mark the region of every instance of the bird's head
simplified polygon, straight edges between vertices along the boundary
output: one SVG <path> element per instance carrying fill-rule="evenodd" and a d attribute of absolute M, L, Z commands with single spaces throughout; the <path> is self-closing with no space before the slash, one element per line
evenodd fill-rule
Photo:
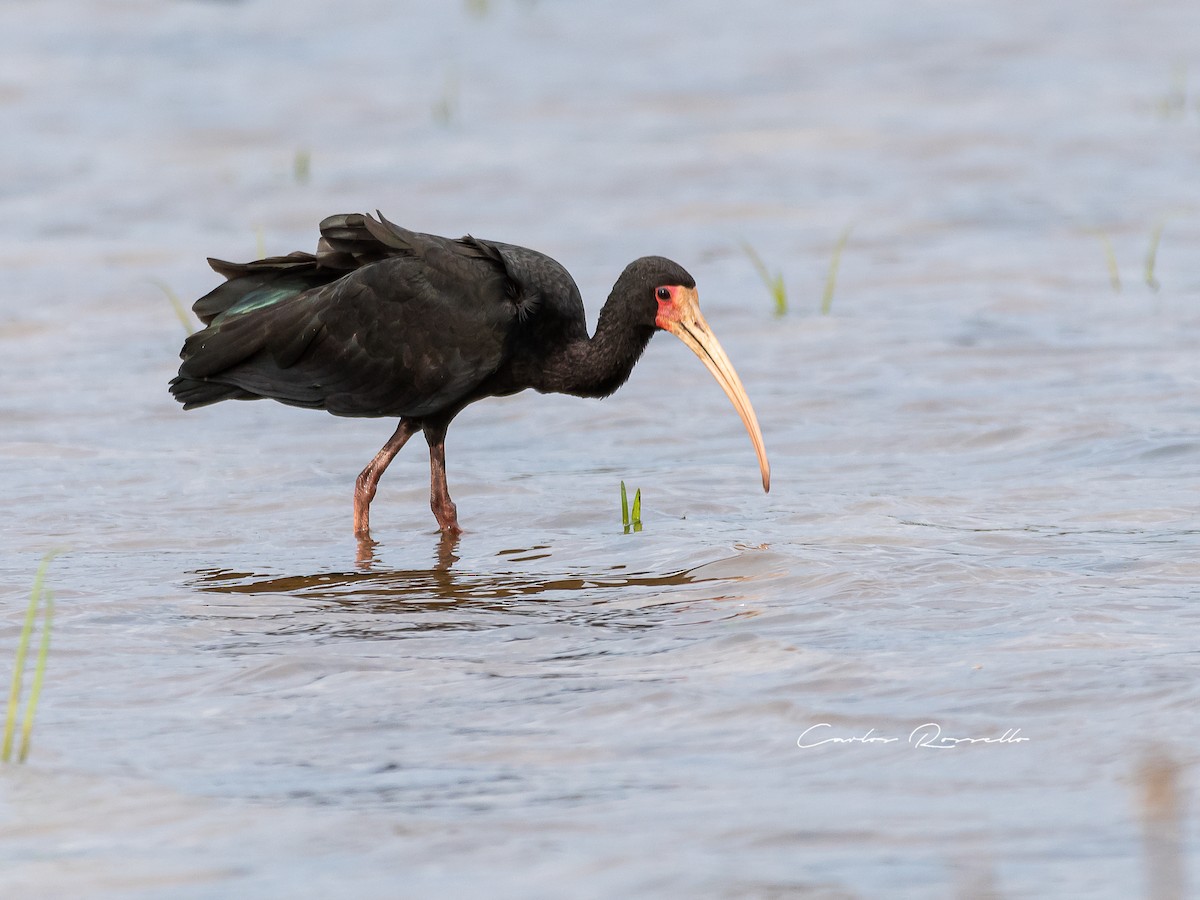
<path fill-rule="evenodd" d="M 759 461 L 764 491 L 770 491 L 770 468 L 757 418 L 744 388 L 732 364 L 700 311 L 695 281 L 678 263 L 659 257 L 645 257 L 632 264 L 626 272 L 638 267 L 644 296 L 638 300 L 639 308 L 644 301 L 646 310 L 654 309 L 654 327 L 672 333 L 693 351 L 713 375 L 732 402 L 749 434 Z"/>

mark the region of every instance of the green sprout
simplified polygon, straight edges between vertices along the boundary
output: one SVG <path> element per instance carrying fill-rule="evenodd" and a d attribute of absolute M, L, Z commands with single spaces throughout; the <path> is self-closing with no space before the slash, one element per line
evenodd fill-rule
<path fill-rule="evenodd" d="M 844 228 L 835 244 L 833 251 L 822 297 L 821 314 L 828 315 L 831 310 L 842 253 L 847 243 L 854 226 L 852 222 Z"/>
<path fill-rule="evenodd" d="M 439 125 L 445 127 L 449 126 L 456 118 L 459 102 L 459 83 L 457 74 L 452 71 L 446 75 L 441 96 L 434 104 L 431 111 L 434 122 Z"/>
<path fill-rule="evenodd" d="M 741 245 L 743 250 L 750 259 L 764 284 L 774 299 L 775 307 L 775 315 L 781 317 L 787 313 L 787 294 L 782 272 L 772 274 L 760 256 L 748 242 L 743 241 Z"/>
<path fill-rule="evenodd" d="M 1110 283 L 1114 292 L 1120 292 L 1122 288 L 1119 269 L 1114 249 L 1111 241 L 1106 233 L 1101 231 L 1098 236 L 1104 248 L 1109 275 Z"/>
<path fill-rule="evenodd" d="M 636 490 L 631 514 L 625 483 L 621 481 L 620 485 L 623 529 L 627 535 L 631 531 L 638 532 L 642 531 L 641 512 L 641 501 L 640 488 Z"/>
<path fill-rule="evenodd" d="M 301 148 L 296 151 L 293 162 L 293 173 L 294 181 L 298 184 L 306 184 L 309 182 L 311 173 L 311 152 L 307 149 Z"/>
<path fill-rule="evenodd" d="M 35 576 L 29 604 L 18 643 L 10 691 L 2 745 L 0 749 L 0 761 L 9 762 L 11 758 L 21 695 L 21 685 L 25 669 L 26 658 L 39 608 L 44 604 L 44 614 L 41 638 L 29 696 L 21 726 L 21 738 L 18 753 L 18 761 L 23 763 L 27 759 L 34 717 L 40 696 L 48 653 L 54 608 L 53 595 L 48 590 L 44 590 L 44 579 L 50 563 L 59 551 L 55 550 L 45 555 Z"/>
<path fill-rule="evenodd" d="M 172 305 L 173 308 L 179 320 L 182 324 L 187 334 L 190 334 L 196 329 L 185 307 L 173 290 L 164 282 L 158 279 L 150 279 L 151 283 L 160 289 Z"/>
<path fill-rule="evenodd" d="M 1145 282 L 1150 289 L 1156 292 L 1160 289 L 1160 284 L 1155 276 L 1155 269 L 1158 249 L 1163 231 L 1166 223 L 1165 219 L 1158 223 L 1152 232 L 1150 243 L 1146 254 L 1144 276 Z"/>

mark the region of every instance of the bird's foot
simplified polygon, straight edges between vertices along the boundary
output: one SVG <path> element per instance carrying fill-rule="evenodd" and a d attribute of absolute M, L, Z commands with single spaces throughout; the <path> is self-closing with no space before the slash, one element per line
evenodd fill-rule
<path fill-rule="evenodd" d="M 436 499 L 430 505 L 442 532 L 451 537 L 456 537 L 461 534 L 462 530 L 458 522 L 456 506 L 447 496 L 443 499 Z"/>
<path fill-rule="evenodd" d="M 374 484 L 364 485 L 364 473 L 358 477 L 354 497 L 354 535 L 361 539 L 370 537 L 369 516 L 369 508 L 375 492 Z"/>
<path fill-rule="evenodd" d="M 452 517 L 449 521 L 443 521 L 441 517 L 438 518 L 440 528 L 443 534 L 449 537 L 456 538 L 462 534 L 463 530 L 459 524 L 456 517 Z"/>

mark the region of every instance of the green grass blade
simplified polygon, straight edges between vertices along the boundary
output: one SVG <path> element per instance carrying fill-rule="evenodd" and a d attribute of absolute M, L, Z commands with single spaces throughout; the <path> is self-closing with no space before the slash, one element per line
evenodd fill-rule
<path fill-rule="evenodd" d="M 51 551 L 44 556 L 36 574 L 23 626 L 18 643 L 7 709 L 2 745 L 0 745 L 0 761 L 6 762 L 10 760 L 15 732 L 17 716 L 26 657 L 38 608 L 42 597 L 44 579 L 50 563 L 59 551 Z"/>
<path fill-rule="evenodd" d="M 782 273 L 778 273 L 771 286 L 771 288 L 775 303 L 775 315 L 781 317 L 787 314 L 787 299 L 786 288 Z"/>
<path fill-rule="evenodd" d="M 1114 292 L 1120 292 L 1122 287 L 1121 282 L 1119 268 L 1114 249 L 1111 241 L 1105 232 L 1099 232 L 1098 236 L 1104 248 L 1109 275 L 1110 283 Z"/>
<path fill-rule="evenodd" d="M 628 501 L 625 483 L 622 479 L 620 485 L 622 516 L 622 524 L 627 530 L 630 525 L 630 519 Z"/>
<path fill-rule="evenodd" d="M 29 605 L 18 643 L 8 701 L 2 747 L 0 747 L 0 761 L 6 762 L 10 761 L 15 731 L 26 655 L 37 610 L 38 590 L 35 585 L 35 594 Z"/>
<path fill-rule="evenodd" d="M 636 490 L 632 510 L 632 523 L 636 530 L 641 528 L 641 495 L 640 488 Z"/>
<path fill-rule="evenodd" d="M 743 241 L 741 244 L 742 249 L 751 261 L 764 284 L 770 287 L 772 282 L 772 277 L 763 260 L 752 246 L 747 242 Z"/>
<path fill-rule="evenodd" d="M 452 71 L 447 73 L 442 92 L 438 100 L 432 105 L 431 114 L 434 122 L 440 126 L 447 127 L 453 123 L 457 114 L 459 103 L 459 81 L 456 73 Z"/>
<path fill-rule="evenodd" d="M 309 182 L 311 174 L 311 151 L 301 148 L 295 152 L 293 163 L 293 175 L 295 183 L 303 185 Z"/>
<path fill-rule="evenodd" d="M 163 281 L 156 279 L 150 279 L 151 283 L 158 287 L 171 303 L 176 315 L 183 326 L 187 334 L 191 334 L 197 327 L 190 317 L 186 309 L 174 291 Z"/>
<path fill-rule="evenodd" d="M 46 590 L 43 627 L 37 661 L 21 731 L 21 739 L 17 761 L 24 763 L 28 754 L 33 723 L 42 687 L 49 648 L 54 609 L 53 593 Z"/>
<path fill-rule="evenodd" d="M 854 226 L 852 222 L 843 229 L 834 247 L 822 296 L 821 315 L 828 315 L 831 311 L 842 254 Z"/>
<path fill-rule="evenodd" d="M 775 314 L 780 317 L 787 313 L 787 299 L 785 282 L 782 273 L 772 274 L 760 256 L 748 242 L 742 241 L 741 247 L 751 261 L 764 285 L 773 298 L 775 305 Z"/>
<path fill-rule="evenodd" d="M 1155 269 L 1158 249 L 1165 224 L 1165 220 L 1158 223 L 1152 233 L 1150 242 L 1145 261 L 1144 279 L 1148 287 L 1157 292 L 1160 288 L 1160 284 L 1155 276 Z"/>

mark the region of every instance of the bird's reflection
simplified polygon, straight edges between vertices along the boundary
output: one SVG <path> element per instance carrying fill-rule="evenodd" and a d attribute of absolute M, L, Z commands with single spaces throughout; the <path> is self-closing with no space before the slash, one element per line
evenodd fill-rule
<path fill-rule="evenodd" d="M 589 624 L 646 627 L 698 599 L 693 595 L 677 596 L 673 589 L 710 583 L 733 583 L 745 577 L 703 574 L 704 567 L 660 573 L 632 572 L 618 563 L 607 568 L 545 573 L 509 569 L 474 572 L 456 570 L 458 538 L 442 536 L 432 565 L 427 568 L 377 568 L 374 556 L 375 542 L 359 542 L 357 569 L 307 574 L 270 574 L 219 569 L 193 571 L 192 584 L 199 591 L 233 596 L 288 599 L 280 608 L 264 609 L 255 618 L 267 633 L 329 632 L 344 636 L 379 636 L 385 632 L 489 628 L 531 618 L 574 619 L 585 616 Z M 547 546 L 502 551 L 496 555 L 510 562 L 546 559 Z M 646 597 L 646 604 L 610 603 L 616 594 L 625 601 L 632 591 Z M 723 599 L 723 591 L 704 599 Z"/>
<path fill-rule="evenodd" d="M 460 533 L 441 531 L 439 535 L 439 541 L 437 549 L 437 562 L 435 568 L 447 570 L 460 559 L 455 553 L 460 539 Z M 375 549 L 379 546 L 379 542 L 372 539 L 369 534 L 357 537 L 356 564 L 361 571 L 370 571 L 376 562 Z"/>
<path fill-rule="evenodd" d="M 364 601 L 376 604 L 401 603 L 408 609 L 415 604 L 439 607 L 449 603 L 482 602 L 517 597 L 531 597 L 555 591 L 575 591 L 610 588 L 667 587 L 692 585 L 708 581 L 727 581 L 731 579 L 696 577 L 686 569 L 661 575 L 643 574 L 614 574 L 605 575 L 567 574 L 544 577 L 513 572 L 501 572 L 479 575 L 453 572 L 450 567 L 440 564 L 428 569 L 375 570 L 275 576 L 219 569 L 195 571 L 194 586 L 201 591 L 241 595 L 286 594 L 308 600 Z"/>

